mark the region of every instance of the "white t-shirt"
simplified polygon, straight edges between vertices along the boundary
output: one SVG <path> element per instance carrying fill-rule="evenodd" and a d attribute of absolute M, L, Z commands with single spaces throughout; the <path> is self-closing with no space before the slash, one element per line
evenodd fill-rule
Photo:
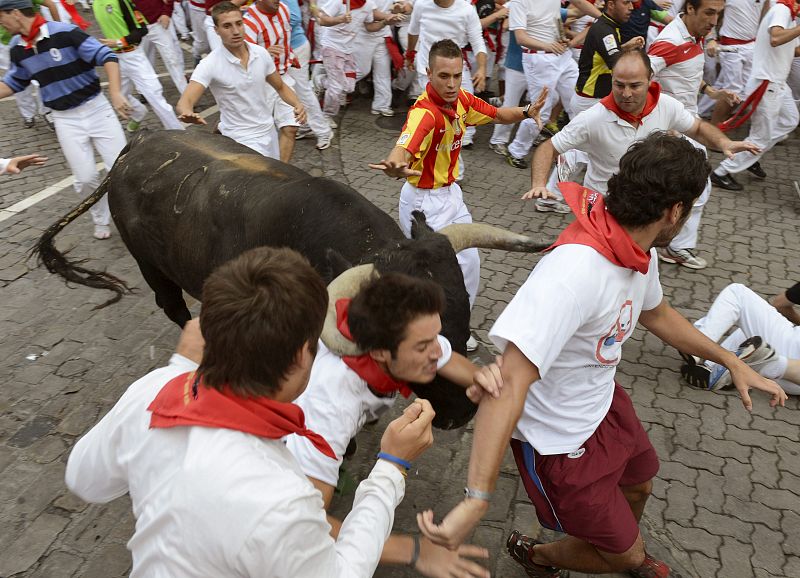
<path fill-rule="evenodd" d="M 775 4 L 767 13 L 759 26 L 754 47 L 751 79 L 758 81 L 765 80 L 782 83 L 786 82 L 789 75 L 794 57 L 794 50 L 800 40 L 795 39 L 780 46 L 774 47 L 770 45 L 770 28 L 777 26 L 787 29 L 795 28 L 796 22 L 792 19 L 790 9 L 782 4 Z"/>
<path fill-rule="evenodd" d="M 482 30 L 476 9 L 468 2 L 457 0 L 448 8 L 442 8 L 438 6 L 431 0 L 416 0 L 408 28 L 408 34 L 419 36 L 416 49 L 417 53 L 415 64 L 418 74 L 426 74 L 426 68 L 428 64 L 428 56 L 431 46 L 436 42 L 443 39 L 450 39 L 463 49 L 469 43 L 474 53 L 487 52 Z"/>
<path fill-rule="evenodd" d="M 234 139 L 262 137 L 274 131 L 274 122 L 266 103 L 270 95 L 270 88 L 265 78 L 277 70 L 273 58 L 263 47 L 249 43 L 244 43 L 250 52 L 246 71 L 237 57 L 222 46 L 214 50 L 197 65 L 191 77 L 192 80 L 210 89 L 220 109 L 220 132 Z"/>
<path fill-rule="evenodd" d="M 11 159 L 8 159 L 0 158 L 0 174 L 4 174 L 6 171 Z"/>
<path fill-rule="evenodd" d="M 654 74 L 654 79 L 661 84 L 663 93 L 675 98 L 691 112 L 696 115 L 698 111 L 697 105 L 700 87 L 703 78 L 705 61 L 703 45 L 689 33 L 681 17 L 677 17 L 660 32 L 648 51 Z"/>
<path fill-rule="evenodd" d="M 396 401 L 397 395 L 389 397 L 378 397 L 369 390 L 367 383 L 345 364 L 340 357 L 331 352 L 320 341 L 307 388 L 295 402 L 304 410 L 307 426 L 324 437 L 336 454 L 338 460 L 332 460 L 321 454 L 305 437 L 294 435 L 287 436 L 286 444 L 305 474 L 332 486 L 337 486 L 340 466 L 349 442 L 361 429 L 366 422 L 379 419 Z M 446 338 L 440 335 L 438 339 L 442 350 L 442 357 L 438 360 L 437 370 L 448 363 L 452 355 L 452 346 Z"/>
<path fill-rule="evenodd" d="M 66 485 L 82 499 L 92 502 L 108 502 L 129 492 L 136 521 L 135 532 L 128 545 L 133 557 L 132 577 L 269 576 L 275 578 L 365 577 L 372 576 L 393 523 L 394 509 L 404 496 L 404 478 L 395 466 L 379 460 L 368 479 L 359 486 L 352 510 L 335 542 L 331 537 L 320 493 L 309 482 L 282 441 L 266 439 L 233 430 L 195 426 L 160 429 L 149 429 L 151 413 L 145 410 L 168 380 L 197 368 L 195 363 L 174 354 L 168 366 L 154 371 L 132 384 L 108 414 L 73 447 L 66 469 Z"/>
<path fill-rule="evenodd" d="M 513 0 L 509 5 L 509 31 L 525 30 L 530 37 L 541 42 L 552 43 L 559 39 L 559 35 L 556 20 L 561 18 L 561 0 Z"/>
<path fill-rule="evenodd" d="M 373 0 L 367 0 L 361 8 L 351 10 L 351 22 L 332 26 L 322 27 L 325 31 L 321 41 L 321 46 L 332 48 L 346 54 L 352 54 L 355 48 L 355 43 L 358 38 L 366 35 L 365 23 L 374 22 L 373 11 L 377 8 Z M 329 16 L 334 17 L 346 14 L 346 4 L 340 0 L 322 0 L 319 4 L 319 8 Z"/>
<path fill-rule="evenodd" d="M 719 31 L 719 36 L 743 40 L 751 40 L 755 38 L 759 23 L 763 2 L 755 2 L 752 0 L 725 0 L 724 15 L 722 24 Z"/>
<path fill-rule="evenodd" d="M 613 397 L 615 371 L 621 357 L 622 344 L 632 335 L 641 311 L 655 308 L 662 300 L 655 249 L 651 250 L 650 267 L 646 275 L 613 264 L 594 249 L 581 245 L 562 245 L 542 258 L 491 329 L 489 337 L 502 352 L 510 341 L 538 368 L 541 378 L 529 387 L 523 412 L 514 432 L 514 438 L 529 442 L 542 455 L 569 453 L 576 450 L 590 437 L 606 415 Z"/>
<path fill-rule="evenodd" d="M 650 133 L 659 130 L 674 130 L 685 134 L 694 124 L 697 118 L 675 99 L 662 93 L 655 108 L 636 129 L 600 103 L 596 104 L 579 114 L 551 139 L 552 146 L 560 154 L 572 149 L 582 150 L 590 157 L 584 182 L 585 187 L 606 194 L 608 180 L 618 169 L 620 160 L 632 143 L 645 139 Z"/>

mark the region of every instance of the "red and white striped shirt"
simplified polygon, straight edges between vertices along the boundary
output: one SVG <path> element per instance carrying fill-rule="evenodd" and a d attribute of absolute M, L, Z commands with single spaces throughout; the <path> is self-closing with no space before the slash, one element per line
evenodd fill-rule
<path fill-rule="evenodd" d="M 668 24 L 661 32 L 648 50 L 655 80 L 661 84 L 663 93 L 673 97 L 683 104 L 690 112 L 696 115 L 698 110 L 697 105 L 698 94 L 704 71 L 704 52 L 702 39 L 695 38 L 689 33 L 683 20 L 679 17 Z"/>
<path fill-rule="evenodd" d="M 247 41 L 261 46 L 266 49 L 274 45 L 283 47 L 279 57 L 274 57 L 276 67 L 280 75 L 285 73 L 295 57 L 291 50 L 291 35 L 290 12 L 288 8 L 284 3 L 280 3 L 277 12 L 271 14 L 261 11 L 254 3 L 248 7 L 244 15 L 244 34 Z"/>

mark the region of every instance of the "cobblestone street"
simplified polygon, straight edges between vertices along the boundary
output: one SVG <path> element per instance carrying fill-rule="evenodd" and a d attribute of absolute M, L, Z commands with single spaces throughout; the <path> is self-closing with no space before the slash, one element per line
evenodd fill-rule
<path fill-rule="evenodd" d="M 132 561 L 125 545 L 134 529 L 127 497 L 105 505 L 88 505 L 69 494 L 63 482 L 64 465 L 72 444 L 108 410 L 132 381 L 166 362 L 180 332 L 154 304 L 153 296 L 117 234 L 104 243 L 91 238 L 90 216 L 84 215 L 57 237 L 57 245 L 92 268 L 106 269 L 139 289 L 113 306 L 95 310 L 110 294 L 82 286 L 70 287 L 28 258 L 29 250 L 44 230 L 80 201 L 68 182 L 59 193 L 12 213 L 7 208 L 70 176 L 54 134 L 41 122 L 33 129 L 23 129 L 12 98 L 0 102 L 1 149 L 4 156 L 40 152 L 51 158 L 46 166 L 0 179 L 0 369 L 3 385 L 0 420 L 0 576 L 113 578 L 127 575 Z M 695 391 L 680 382 L 678 352 L 640 329 L 625 349 L 617 380 L 628 390 L 662 462 L 642 525 L 652 554 L 666 558 L 680 576 L 732 578 L 800 577 L 800 399 L 790 398 L 785 408 L 771 410 L 765 397 L 754 393 L 754 412 L 745 412 L 736 393 Z M 704 214 L 699 252 L 710 261 L 708 269 L 697 271 L 660 264 L 665 297 L 692 321 L 700 317 L 725 285 L 739 281 L 767 298 L 799 281 L 800 201 L 792 183 L 800 179 L 800 134 L 796 133 L 761 161 L 769 176 L 763 183 L 742 175 L 745 190 L 737 194 L 715 188 Z M 319 153 L 310 139 L 297 142 L 296 163 L 304 169 L 346 182 L 396 218 L 400 183 L 366 167 L 388 154 L 404 118 L 384 119 L 370 115 L 368 101 L 360 97 L 344 112 L 332 148 Z M 461 184 L 475 221 L 501 226 L 517 232 L 554 237 L 572 217 L 539 213 L 518 198 L 529 186 L 529 172 L 513 168 L 487 148 L 491 127 L 479 128 L 474 148 L 464 152 L 467 175 Z M 432 507 L 442 516 L 462 497 L 472 433 L 468 428 L 436 433 L 436 444 L 417 463 L 396 516 L 396 531 L 415 531 L 415 512 Z M 526 574 L 504 552 L 505 539 L 512 528 L 538 534 L 536 519 L 508 451 L 494 502 L 472 541 L 490 548 L 493 576 L 521 578 Z M 535 264 L 536 256 L 482 250 L 482 284 L 472 315 L 472 327 L 481 344 L 478 354 L 487 361 L 494 353 L 485 335 Z M 369 472 L 385 424 L 403 408 L 397 406 L 392 414 L 360 434 L 358 452 L 344 467 L 357 479 Z M 416 575 L 404 568 L 382 568 L 375 575 L 384 578 Z M 334 513 L 345 515 L 353 497 L 351 492 L 335 499 Z M 167 76 L 161 79 L 172 105 L 178 97 Z M 211 115 L 208 127 L 190 127 L 195 132 L 211 130 L 219 116 Z M 143 124 L 150 129 L 160 128 L 152 112 Z M 205 96 L 201 109 L 214 103 Z"/>

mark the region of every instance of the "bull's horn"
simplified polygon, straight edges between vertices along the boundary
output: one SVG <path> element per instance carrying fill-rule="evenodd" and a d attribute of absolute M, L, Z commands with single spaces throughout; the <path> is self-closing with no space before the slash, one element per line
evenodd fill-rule
<path fill-rule="evenodd" d="M 364 281 L 370 278 L 375 270 L 373 264 L 365 264 L 348 269 L 335 278 L 328 286 L 329 302 L 321 338 L 326 347 L 335 354 L 339 356 L 357 356 L 363 353 L 355 343 L 345 338 L 337 329 L 335 304 L 338 300 L 344 298 L 352 298 L 358 291 Z"/>
<path fill-rule="evenodd" d="M 485 224 L 474 223 L 472 224 L 451 224 L 441 229 L 437 232 L 447 237 L 456 253 L 466 249 L 475 247 L 479 248 L 496 249 L 521 252 L 536 252 L 544 250 L 553 243 L 538 241 L 528 236 L 514 233 L 500 228 Z"/>

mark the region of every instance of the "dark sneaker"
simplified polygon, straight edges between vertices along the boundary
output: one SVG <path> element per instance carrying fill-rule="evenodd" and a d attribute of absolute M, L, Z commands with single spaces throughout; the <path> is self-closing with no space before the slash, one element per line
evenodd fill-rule
<path fill-rule="evenodd" d="M 34 128 L 35 124 L 35 120 L 34 118 L 30 118 L 28 119 L 24 119 L 24 123 L 23 123 L 25 128 L 28 129 Z"/>
<path fill-rule="evenodd" d="M 767 176 L 766 172 L 763 169 L 758 161 L 746 169 L 746 170 L 756 177 L 760 179 L 765 179 Z"/>
<path fill-rule="evenodd" d="M 725 388 L 732 385 L 732 378 L 729 370 L 724 365 L 714 364 L 711 368 L 699 364 L 693 367 L 688 364 L 681 367 L 681 374 L 689 384 L 700 389 L 717 390 Z M 741 343 L 735 353 L 738 358 L 752 368 L 757 371 L 758 367 L 774 359 L 776 355 L 775 350 L 759 336 L 754 336 Z"/>
<path fill-rule="evenodd" d="M 713 185 L 728 190 L 735 191 L 739 191 L 743 190 L 743 186 L 736 181 L 733 176 L 727 173 L 721 177 L 714 172 L 711 172 L 710 179 Z"/>
<path fill-rule="evenodd" d="M 669 577 L 671 571 L 668 565 L 663 562 L 656 559 L 649 554 L 646 553 L 645 562 L 639 567 L 628 571 L 629 575 L 634 578 L 665 578 Z"/>
<path fill-rule="evenodd" d="M 510 154 L 506 155 L 506 157 L 508 164 L 515 168 L 520 169 L 527 169 L 528 165 L 524 158 L 517 158 Z"/>
<path fill-rule="evenodd" d="M 544 566 L 534 563 L 531 559 L 533 547 L 541 543 L 522 534 L 517 530 L 513 530 L 506 543 L 508 554 L 525 569 L 527 576 L 534 578 L 569 578 L 569 572 L 561 569 L 549 566 Z"/>
<path fill-rule="evenodd" d="M 707 267 L 707 261 L 701 257 L 697 256 L 692 249 L 684 249 L 674 250 L 668 247 L 656 249 L 661 260 L 667 263 L 677 264 L 695 270 L 703 269 Z"/>
<path fill-rule="evenodd" d="M 503 143 L 489 143 L 489 149 L 497 154 L 501 156 L 506 156 L 509 154 L 507 144 Z"/>

